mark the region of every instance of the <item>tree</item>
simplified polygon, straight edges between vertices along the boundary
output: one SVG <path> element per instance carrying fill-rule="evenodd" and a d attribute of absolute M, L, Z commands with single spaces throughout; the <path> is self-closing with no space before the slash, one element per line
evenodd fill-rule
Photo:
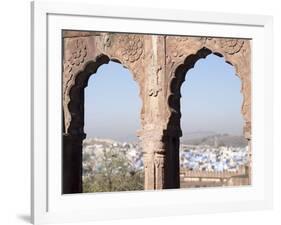
<path fill-rule="evenodd" d="M 84 171 L 83 192 L 104 192 L 121 191 L 144 190 L 144 177 L 143 170 L 139 169 L 136 169 L 132 162 L 128 158 L 125 151 L 121 151 L 117 148 L 111 145 L 104 148 L 100 154 L 95 156 L 93 160 L 91 160 L 91 157 L 84 157 L 88 160 L 85 164 Z M 93 170 L 89 170 L 89 167 L 92 165 Z M 91 161 L 89 164 L 89 159 Z"/>

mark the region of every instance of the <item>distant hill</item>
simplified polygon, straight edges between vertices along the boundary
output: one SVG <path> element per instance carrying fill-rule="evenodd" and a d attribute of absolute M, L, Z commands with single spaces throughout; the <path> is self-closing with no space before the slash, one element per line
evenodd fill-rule
<path fill-rule="evenodd" d="M 218 135 L 218 133 L 211 131 L 198 131 L 194 132 L 187 132 L 183 134 L 183 137 L 187 140 L 198 139 L 210 136 Z"/>
<path fill-rule="evenodd" d="M 242 136 L 238 136 L 226 134 L 218 134 L 214 132 L 194 132 L 190 133 L 185 133 L 181 139 L 181 143 L 183 144 L 196 145 L 207 145 L 215 147 L 224 146 L 241 147 L 245 147 L 247 144 L 247 140 Z M 94 138 L 86 138 L 83 142 L 83 146 L 96 144 L 107 145 L 117 144 L 120 145 L 128 144 L 128 143 L 137 145 L 140 144 L 136 141 L 134 141 L 122 142 L 110 139 Z"/>
<path fill-rule="evenodd" d="M 217 134 L 213 132 L 196 132 L 192 133 L 186 133 L 181 139 L 181 143 L 185 144 L 196 145 L 207 145 L 215 147 L 224 146 L 241 147 L 245 147 L 247 144 L 247 140 L 242 136 L 238 136 L 226 134 Z"/>

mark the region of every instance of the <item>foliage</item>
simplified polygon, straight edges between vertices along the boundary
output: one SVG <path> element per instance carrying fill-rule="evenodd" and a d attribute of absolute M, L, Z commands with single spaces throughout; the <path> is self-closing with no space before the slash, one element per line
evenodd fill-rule
<path fill-rule="evenodd" d="M 83 168 L 84 172 L 83 181 L 83 192 L 106 192 L 121 191 L 144 190 L 144 175 L 142 170 L 135 168 L 133 164 L 126 155 L 126 152 L 118 151 L 118 149 L 109 147 L 103 149 L 100 154 L 96 155 L 92 158 L 88 155 L 83 155 L 84 161 L 86 160 L 91 163 L 85 164 Z"/>

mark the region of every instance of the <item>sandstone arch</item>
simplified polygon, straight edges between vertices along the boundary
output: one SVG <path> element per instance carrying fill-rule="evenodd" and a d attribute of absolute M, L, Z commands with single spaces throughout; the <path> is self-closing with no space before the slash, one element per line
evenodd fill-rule
<path fill-rule="evenodd" d="M 68 96 L 70 100 L 65 104 L 64 111 L 64 118 L 68 118 L 68 120 L 64 120 L 64 125 L 63 123 L 64 130 L 63 141 L 64 145 L 63 158 L 65 159 L 63 164 L 63 168 L 65 172 L 63 173 L 64 185 L 63 193 L 76 193 L 82 192 L 82 143 L 86 136 L 86 134 L 84 131 L 84 97 L 85 89 L 88 85 L 89 77 L 94 76 L 100 66 L 107 64 L 111 61 L 109 57 L 102 54 L 97 57 L 94 61 L 89 61 L 85 66 L 82 71 L 78 72 L 73 85 L 69 90 Z M 74 183 L 78 181 L 80 183 Z M 118 60 L 114 60 L 115 62 Z"/>
<path fill-rule="evenodd" d="M 168 59 L 168 78 L 169 76 L 167 95 L 167 103 L 168 107 L 167 118 L 167 133 L 171 134 L 175 144 L 173 148 L 168 151 L 176 152 L 173 154 L 178 155 L 179 138 L 182 136 L 182 132 L 180 124 L 181 113 L 180 108 L 180 96 L 181 98 L 180 89 L 182 84 L 189 69 L 193 68 L 196 62 L 201 58 L 205 58 L 212 53 L 216 55 L 224 58 L 226 62 L 234 66 L 237 75 L 241 81 L 241 92 L 243 96 L 243 102 L 241 108 L 241 112 L 244 119 L 244 136 L 248 141 L 250 149 L 251 143 L 251 87 L 250 83 L 251 79 L 250 54 L 250 40 L 235 39 L 215 38 L 180 37 L 176 38 L 172 37 L 170 41 L 167 45 L 171 50 L 170 54 L 166 56 Z M 174 165 L 179 165 L 179 158 L 174 157 L 174 161 L 171 161 L 171 165 L 167 165 L 169 171 L 175 171 L 174 173 L 178 177 L 179 168 Z"/>
<path fill-rule="evenodd" d="M 136 56 L 131 57 L 130 53 L 115 51 L 114 47 L 109 48 L 108 43 L 108 39 L 104 35 L 95 33 L 95 35 L 85 37 L 83 36 L 76 37 L 76 36 L 70 38 L 66 35 L 64 42 L 65 49 L 64 54 L 63 89 L 63 193 L 78 193 L 82 192 L 82 142 L 86 135 L 84 132 L 84 90 L 88 83 L 90 76 L 96 73 L 97 70 L 101 65 L 106 64 L 110 61 L 118 62 L 130 70 L 134 79 L 139 85 L 138 76 L 134 76 L 136 69 L 134 69 Z M 138 57 L 140 57 L 142 52 L 138 52 Z M 123 38 L 120 37 L 118 41 Z"/>
<path fill-rule="evenodd" d="M 168 97 L 168 103 L 170 110 L 170 116 L 168 124 L 168 127 L 171 126 L 175 129 L 175 125 L 179 131 L 179 135 L 183 134 L 179 126 L 178 128 L 179 121 L 181 117 L 180 104 L 180 100 L 181 96 L 180 89 L 185 79 L 187 72 L 195 66 L 196 62 L 200 59 L 205 58 L 209 55 L 212 54 L 216 55 L 220 57 L 224 57 L 223 55 L 217 52 L 212 52 L 209 48 L 204 47 L 200 49 L 194 54 L 189 55 L 185 58 L 182 64 L 178 65 L 172 73 L 173 74 L 169 82 L 170 86 L 170 94 Z M 243 84 L 244 80 L 242 80 L 239 74 L 235 73 L 241 80 L 241 92 L 243 95 L 243 102 L 241 106 L 241 112 L 243 115 L 245 122 L 245 127 L 247 126 L 246 121 L 247 123 L 247 116 L 245 113 L 244 108 L 246 107 L 244 99 L 249 94 L 242 88 L 246 86 Z M 225 61 L 227 63 L 233 66 L 231 62 Z M 246 133 L 245 138 L 249 139 Z"/>

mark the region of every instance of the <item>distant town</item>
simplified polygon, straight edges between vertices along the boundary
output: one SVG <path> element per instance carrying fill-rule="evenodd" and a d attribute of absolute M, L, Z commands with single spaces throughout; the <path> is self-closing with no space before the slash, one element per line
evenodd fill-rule
<path fill-rule="evenodd" d="M 120 142 L 110 139 L 88 138 L 83 141 L 83 177 L 84 181 L 94 181 L 97 176 L 101 183 L 103 179 L 112 185 L 119 175 L 119 182 L 126 177 L 126 183 L 133 177 L 136 183 L 132 184 L 134 190 L 142 189 L 143 169 L 142 150 L 138 142 Z M 238 138 L 232 138 L 227 135 L 216 135 L 202 138 L 202 144 L 180 144 L 180 170 L 183 171 L 206 172 L 207 174 L 216 173 L 238 173 L 242 168 L 247 166 L 249 161 L 249 156 L 248 147 L 243 141 L 238 144 L 237 143 Z M 236 139 L 235 145 L 231 142 L 234 146 L 229 146 L 229 143 L 223 145 L 223 140 Z M 138 175 L 137 179 L 133 176 Z"/>

